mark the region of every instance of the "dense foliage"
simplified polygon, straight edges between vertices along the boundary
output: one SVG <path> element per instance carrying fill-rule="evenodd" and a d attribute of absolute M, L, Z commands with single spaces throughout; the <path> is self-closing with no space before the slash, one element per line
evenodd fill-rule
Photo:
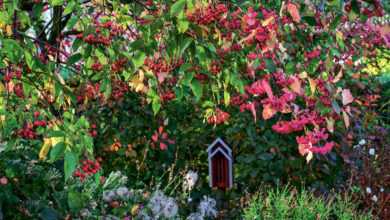
<path fill-rule="evenodd" d="M 369 1 L 354 0 L 348 1 L 218 1 L 184 0 L 171 1 L 83 0 L 9 0 L 0 2 L 0 93 L 1 144 L 0 149 L 0 208 L 18 210 L 22 216 L 41 216 L 55 211 L 56 216 L 81 216 L 81 210 L 98 208 L 102 213 L 89 213 L 94 216 L 113 214 L 122 217 L 126 215 L 138 216 L 138 212 L 130 213 L 130 207 L 146 203 L 150 196 L 122 201 L 110 206 L 113 212 L 106 212 L 103 202 L 94 207 L 89 206 L 92 200 L 102 201 L 105 178 L 118 170 L 129 179 L 126 187 L 147 193 L 158 192 L 165 185 L 164 193 L 175 193 L 183 182 L 176 179 L 195 169 L 200 180 L 191 195 L 173 195 L 181 201 L 192 198 L 198 202 L 208 193 L 228 201 L 237 201 L 247 193 L 258 190 L 259 183 L 305 185 L 324 191 L 344 188 L 352 165 L 356 172 L 374 170 L 372 166 L 349 163 L 356 157 L 361 161 L 367 161 L 363 154 L 356 155 L 353 146 L 380 131 L 381 140 L 371 139 L 369 144 L 375 145 L 377 152 L 389 152 L 387 142 L 389 94 L 382 91 L 372 75 L 382 75 L 380 71 L 370 74 L 373 65 L 386 65 L 390 43 L 388 26 L 383 19 L 386 9 L 379 0 Z M 223 193 L 209 188 L 207 182 L 208 173 L 206 149 L 216 136 L 222 136 L 233 148 L 235 185 L 231 191 Z M 218 203 L 218 208 L 232 210 L 228 216 L 240 215 L 241 202 Z M 384 205 L 389 203 L 389 197 L 379 189 L 389 184 L 388 177 L 377 188 Z M 197 208 L 192 202 L 187 209 L 179 211 L 184 217 Z M 379 157 L 379 170 L 383 171 L 386 158 Z M 158 194 L 165 199 L 172 198 Z"/>

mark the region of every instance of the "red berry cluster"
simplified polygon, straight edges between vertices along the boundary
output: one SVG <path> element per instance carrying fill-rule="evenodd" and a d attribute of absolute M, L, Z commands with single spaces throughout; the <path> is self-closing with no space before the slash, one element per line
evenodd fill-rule
<path fill-rule="evenodd" d="M 91 45 L 102 45 L 107 46 L 111 44 L 111 39 L 110 37 L 106 37 L 100 34 L 95 34 L 97 35 L 92 34 L 88 34 L 87 36 L 83 38 L 83 35 L 81 34 L 76 37 L 83 39 L 83 41 Z"/>
<path fill-rule="evenodd" d="M 203 82 L 207 81 L 209 77 L 208 76 L 208 75 L 200 73 L 196 73 L 194 76 L 194 78 L 195 78 L 201 82 L 203 83 Z"/>
<path fill-rule="evenodd" d="M 114 80 L 112 83 L 112 92 L 111 96 L 114 100 L 118 100 L 122 98 L 126 92 L 127 93 L 130 90 L 128 84 L 126 82 L 119 80 Z"/>
<path fill-rule="evenodd" d="M 96 137 L 97 136 L 97 132 L 96 128 L 97 128 L 96 124 L 92 124 L 91 127 L 90 132 L 89 130 L 91 137 Z"/>
<path fill-rule="evenodd" d="M 23 128 L 18 131 L 18 135 L 21 137 L 25 139 L 34 139 L 38 136 L 37 135 L 35 131 L 34 126 L 32 123 L 27 123 Z"/>
<path fill-rule="evenodd" d="M 207 120 L 208 124 L 212 124 L 216 125 L 221 124 L 230 119 L 230 114 L 221 110 L 222 109 L 217 108 L 215 114 L 213 115 L 208 117 Z"/>
<path fill-rule="evenodd" d="M 26 123 L 24 127 L 18 131 L 18 135 L 26 139 L 35 139 L 37 136 L 35 129 L 39 127 L 45 127 L 47 126 L 47 122 L 44 120 L 39 120 L 40 113 L 37 111 L 33 113 L 34 117 L 34 122 L 32 123 Z"/>
<path fill-rule="evenodd" d="M 221 19 L 222 15 L 228 11 L 226 5 L 222 4 L 218 4 L 218 5 L 214 7 L 215 6 L 209 5 L 208 7 L 196 9 L 193 13 L 187 14 L 187 19 L 191 22 L 195 23 L 199 25 L 207 25 L 212 23 Z"/>
<path fill-rule="evenodd" d="M 162 58 L 149 58 L 149 57 L 145 59 L 144 64 L 156 75 L 158 75 L 160 73 L 168 73 L 181 66 L 184 62 L 184 60 L 180 58 L 181 59 L 176 59 L 168 60 L 168 61 Z"/>
<path fill-rule="evenodd" d="M 309 59 L 313 59 L 320 56 L 321 52 L 322 51 L 318 49 L 314 49 L 316 50 L 313 50 L 309 52 L 305 51 L 304 54 L 305 58 Z"/>
<path fill-rule="evenodd" d="M 109 29 L 110 33 L 110 37 L 112 37 L 120 35 L 124 33 L 124 28 L 118 25 L 112 21 L 108 21 L 103 23 L 96 21 L 95 24 L 97 28 L 97 32 L 100 32 L 99 26 L 100 28 Z"/>
<path fill-rule="evenodd" d="M 91 69 L 97 72 L 101 71 L 103 69 L 103 65 L 99 62 L 96 62 L 91 65 Z"/>
<path fill-rule="evenodd" d="M 124 82 L 120 80 L 115 80 L 111 83 L 113 83 L 112 87 L 112 91 L 111 96 L 114 100 L 118 100 L 122 98 L 123 97 L 125 93 L 127 93 L 130 89 L 126 82 Z"/>
<path fill-rule="evenodd" d="M 173 100 L 176 96 L 174 92 L 170 90 L 169 91 L 161 93 L 160 95 L 160 99 L 164 102 L 170 101 Z"/>
<path fill-rule="evenodd" d="M 3 79 L 4 79 L 5 82 L 8 82 L 12 80 L 12 78 L 21 79 L 22 73 L 22 71 L 20 70 L 15 70 L 17 71 L 10 72 L 5 74 Z"/>
<path fill-rule="evenodd" d="M 24 98 L 24 94 L 23 85 L 22 83 L 18 83 L 14 86 L 13 90 L 16 96 L 18 96 L 20 98 Z"/>
<path fill-rule="evenodd" d="M 215 75 L 217 75 L 221 72 L 222 68 L 220 63 L 217 61 L 212 61 L 210 68 L 210 72 Z"/>
<path fill-rule="evenodd" d="M 87 159 L 82 162 L 82 166 L 74 172 L 74 176 L 77 177 L 82 181 L 87 177 L 96 174 L 101 168 L 100 164 L 98 161 L 94 161 Z"/>
<path fill-rule="evenodd" d="M 127 59 L 126 58 L 123 58 L 119 59 L 116 61 L 111 65 L 111 69 L 113 73 L 117 73 L 117 72 L 121 71 L 127 62 Z"/>
<path fill-rule="evenodd" d="M 82 103 L 85 99 L 86 98 L 91 99 L 93 100 L 98 98 L 102 96 L 102 95 L 100 92 L 100 84 L 98 83 L 94 84 L 88 83 L 85 87 L 80 90 L 80 95 L 77 96 L 77 99 L 78 103 Z"/>

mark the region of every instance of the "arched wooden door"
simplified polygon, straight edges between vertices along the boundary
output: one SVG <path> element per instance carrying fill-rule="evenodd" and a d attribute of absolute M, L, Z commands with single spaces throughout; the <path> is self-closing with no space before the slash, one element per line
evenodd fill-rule
<path fill-rule="evenodd" d="M 213 156 L 212 161 L 212 187 L 216 187 L 219 188 L 224 189 L 228 188 L 229 184 L 229 167 L 228 160 L 220 151 Z"/>

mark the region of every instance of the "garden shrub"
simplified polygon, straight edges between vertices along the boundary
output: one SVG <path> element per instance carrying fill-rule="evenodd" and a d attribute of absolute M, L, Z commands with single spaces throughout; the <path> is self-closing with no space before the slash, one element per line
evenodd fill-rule
<path fill-rule="evenodd" d="M 298 219 L 306 220 L 317 219 L 359 220 L 372 219 L 370 214 L 364 214 L 358 211 L 356 203 L 350 199 L 350 197 L 337 194 L 331 195 L 329 198 L 317 197 L 311 192 L 304 190 L 300 191 L 294 190 L 288 187 L 282 188 L 272 189 L 268 191 L 265 190 L 261 192 L 252 199 L 249 205 L 244 211 L 243 218 L 249 220 L 253 220 L 257 219 L 261 220 L 265 219 L 274 219 L 278 220 L 291 219 L 293 220 Z"/>
<path fill-rule="evenodd" d="M 0 192 L 0 209 L 7 218 L 17 210 L 16 218 L 38 218 L 42 213 L 69 218 L 80 215 L 80 210 L 95 196 L 101 196 L 102 184 L 111 173 L 119 171 L 130 180 L 126 187 L 151 193 L 165 186 L 163 199 L 175 198 L 183 206 L 190 206 L 182 216 L 197 209 L 195 204 L 186 204 L 187 195 L 184 189 L 174 184 L 190 170 L 194 170 L 200 178 L 190 197 L 199 203 L 205 195 L 217 198 L 217 208 L 227 216 L 239 217 L 246 196 L 256 191 L 260 183 L 279 185 L 289 183 L 297 187 L 310 186 L 324 193 L 333 188 L 341 190 L 350 176 L 348 158 L 351 147 L 362 138 L 354 127 L 363 117 L 367 131 L 382 125 L 382 119 L 375 120 L 376 112 L 385 115 L 388 111 L 376 108 L 378 91 L 366 67 L 372 68 L 374 58 L 388 53 L 389 42 L 387 26 L 375 22 L 382 19 L 388 8 L 379 1 L 352 0 L 348 1 L 273 1 L 135 0 L 80 1 L 74 0 L 10 0 L 0 2 Z M 226 192 L 210 188 L 208 182 L 207 146 L 217 137 L 221 137 L 232 147 L 234 160 L 234 187 Z M 102 207 L 96 215 L 108 213 Z M 119 202 L 119 211 L 128 204 Z M 193 212 L 194 218 L 201 213 Z M 49 174 L 55 175 L 52 182 Z"/>

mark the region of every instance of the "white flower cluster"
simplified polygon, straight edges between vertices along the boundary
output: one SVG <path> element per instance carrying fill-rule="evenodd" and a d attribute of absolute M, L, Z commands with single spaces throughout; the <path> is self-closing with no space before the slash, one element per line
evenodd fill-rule
<path fill-rule="evenodd" d="M 155 219 L 160 219 L 158 218 L 162 217 L 170 219 L 176 216 L 178 212 L 178 206 L 174 198 L 165 196 L 163 192 L 159 191 L 155 191 L 148 204 L 148 206 L 151 210 L 153 215 L 154 215 Z"/>
<path fill-rule="evenodd" d="M 126 185 L 128 180 L 127 176 L 123 175 L 120 171 L 115 171 L 117 172 L 111 172 L 105 181 L 104 186 L 103 184 L 103 189 L 110 189 L 119 188 L 117 187 Z"/>
<path fill-rule="evenodd" d="M 195 185 L 198 179 L 198 174 L 195 172 L 191 170 L 185 175 L 183 185 L 184 190 L 186 190 L 191 191 Z"/>
<path fill-rule="evenodd" d="M 202 220 L 206 217 L 211 217 L 215 218 L 217 216 L 216 203 L 215 199 L 211 198 L 207 196 L 204 196 L 203 200 L 200 203 L 198 207 L 198 212 L 193 213 L 188 216 L 187 219 L 188 220 Z"/>
<path fill-rule="evenodd" d="M 103 193 L 103 200 L 106 202 L 110 202 L 114 200 L 127 200 L 131 195 L 131 194 L 127 187 L 123 187 L 124 186 L 117 188 L 117 189 L 105 191 Z"/>

